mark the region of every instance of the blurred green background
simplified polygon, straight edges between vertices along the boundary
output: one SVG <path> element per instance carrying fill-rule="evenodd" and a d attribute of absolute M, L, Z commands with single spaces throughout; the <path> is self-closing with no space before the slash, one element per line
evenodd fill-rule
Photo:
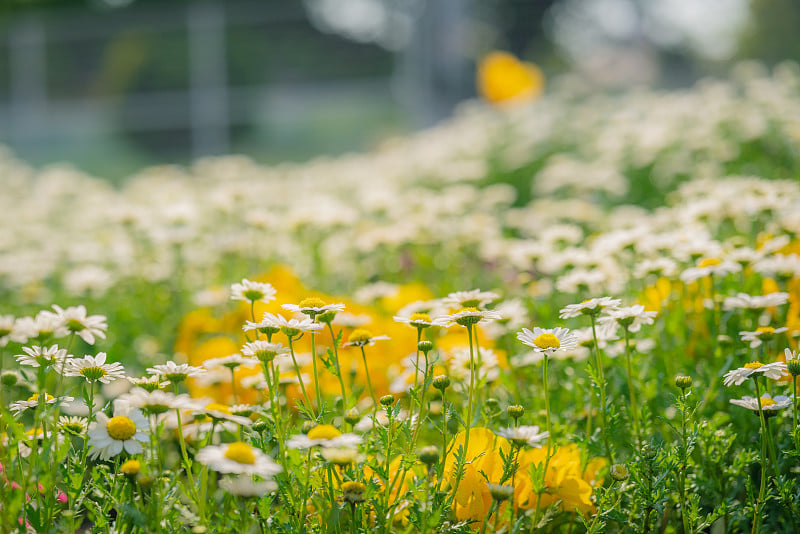
<path fill-rule="evenodd" d="M 638 85 L 682 88 L 707 75 L 725 75 L 735 61 L 754 58 L 768 65 L 800 58 L 800 3 L 795 0 L 356 0 L 174 0 L 2 0 L 0 7 L 0 142 L 36 166 L 65 160 L 88 172 L 117 181 L 149 164 L 184 163 L 206 155 L 239 153 L 263 162 L 302 161 L 318 155 L 370 149 L 385 139 L 431 125 L 452 113 L 459 102 L 474 96 L 475 62 L 489 50 L 503 49 L 540 64 L 549 78 L 572 71 L 603 91 Z"/>

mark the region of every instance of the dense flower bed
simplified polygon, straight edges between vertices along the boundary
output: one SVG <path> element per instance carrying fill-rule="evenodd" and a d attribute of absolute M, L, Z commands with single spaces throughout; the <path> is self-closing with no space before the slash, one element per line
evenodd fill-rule
<path fill-rule="evenodd" d="M 618 96 L 591 95 L 574 80 L 562 79 L 538 102 L 496 109 L 469 103 L 452 121 L 366 154 L 268 168 L 236 156 L 201 160 L 190 168 L 149 168 L 118 189 L 65 166 L 34 171 L 5 153 L 0 164 L 4 193 L 0 198 L 0 434 L 0 530 L 131 532 L 346 532 L 700 532 L 789 532 L 800 522 L 800 441 L 796 401 L 800 318 L 800 72 L 788 64 L 769 74 L 743 64 L 729 82 L 707 81 L 683 92 L 637 91 Z"/>

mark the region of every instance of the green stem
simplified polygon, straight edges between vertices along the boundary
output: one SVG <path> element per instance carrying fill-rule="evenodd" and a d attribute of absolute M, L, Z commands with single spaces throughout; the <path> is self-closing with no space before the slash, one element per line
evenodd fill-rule
<path fill-rule="evenodd" d="M 312 410 L 311 404 L 307 394 L 301 374 L 300 369 L 297 363 L 293 347 L 293 339 L 291 336 L 287 336 L 290 353 L 294 366 L 303 397 L 306 404 L 308 410 Z"/>
<path fill-rule="evenodd" d="M 594 315 L 590 315 L 594 345 L 595 349 L 596 363 L 601 401 L 601 420 L 603 440 L 607 459 L 609 465 L 613 465 L 613 459 L 608 439 L 607 428 L 607 408 L 605 383 L 602 356 L 600 351 L 596 333 L 596 321 Z"/>
<path fill-rule="evenodd" d="M 311 337 L 311 352 L 313 369 L 315 390 L 316 400 L 318 409 L 318 413 L 321 417 L 322 413 L 322 399 L 320 386 L 319 381 L 317 365 L 317 359 L 315 339 L 315 332 L 313 331 L 310 333 Z"/>
<path fill-rule="evenodd" d="M 367 382 L 368 390 L 373 403 L 374 413 L 377 414 L 378 404 L 374 393 L 368 368 L 368 366 L 363 345 L 360 345 L 360 348 L 364 365 Z"/>
<path fill-rule="evenodd" d="M 641 442 L 641 438 L 639 430 L 638 413 L 638 405 L 636 401 L 634 386 L 633 381 L 633 377 L 630 354 L 629 331 L 628 326 L 624 326 L 625 336 L 625 351 L 627 370 L 627 374 L 630 402 L 630 412 L 632 416 L 634 433 L 636 441 L 636 445 L 639 446 Z"/>
<path fill-rule="evenodd" d="M 332 340 L 333 349 L 335 360 L 336 375 L 340 384 L 342 395 L 342 411 L 343 417 L 347 409 L 347 396 L 345 386 L 343 381 L 341 369 L 338 356 L 338 350 L 336 336 L 334 333 L 331 322 L 328 322 L 327 324 Z M 343 421 L 343 426 L 346 425 Z"/>
<path fill-rule="evenodd" d="M 475 375 L 474 360 L 473 333 L 473 325 L 466 325 L 468 335 L 470 354 L 470 380 L 468 394 L 467 416 L 465 422 L 465 437 L 462 458 L 458 463 L 455 481 L 452 490 L 451 503 L 455 500 L 455 496 L 459 485 L 464 474 L 464 470 L 468 452 L 470 433 L 473 415 L 473 404 Z"/>

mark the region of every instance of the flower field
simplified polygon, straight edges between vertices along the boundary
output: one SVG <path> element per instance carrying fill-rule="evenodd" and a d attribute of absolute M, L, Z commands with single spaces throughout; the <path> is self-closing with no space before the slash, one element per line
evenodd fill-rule
<path fill-rule="evenodd" d="M 741 64 L 723 81 L 704 80 L 689 90 L 598 95 L 568 76 L 554 82 L 543 97 L 525 104 L 491 106 L 472 102 L 435 128 L 386 143 L 372 152 L 269 167 L 235 156 L 202 159 L 187 168 L 167 166 L 147 168 L 118 188 L 64 165 L 34 170 L 4 151 L 0 156 L 0 532 L 382 532 L 662 532 L 797 532 L 800 528 L 800 429 L 797 422 L 800 324 L 800 68 Z"/>

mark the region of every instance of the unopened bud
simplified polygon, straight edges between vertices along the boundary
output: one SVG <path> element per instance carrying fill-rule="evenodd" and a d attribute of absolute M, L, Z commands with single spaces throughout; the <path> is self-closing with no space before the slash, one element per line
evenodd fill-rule
<path fill-rule="evenodd" d="M 511 405 L 507 407 L 507 414 L 511 417 L 516 421 L 524 415 L 525 410 L 523 406 L 519 405 Z"/>
<path fill-rule="evenodd" d="M 615 464 L 610 467 L 609 473 L 612 479 L 619 482 L 622 482 L 628 479 L 629 475 L 629 472 L 625 466 L 621 464 Z"/>
<path fill-rule="evenodd" d="M 429 466 L 434 464 L 438 462 L 440 458 L 440 453 L 438 447 L 434 446 L 427 446 L 420 449 L 418 455 L 419 459 L 425 464 Z"/>
<path fill-rule="evenodd" d="M 384 407 L 388 407 L 392 405 L 394 402 L 394 396 L 390 394 L 389 394 L 380 398 L 380 404 L 384 406 Z"/>
<path fill-rule="evenodd" d="M 446 375 L 439 375 L 434 378 L 432 383 L 435 388 L 443 392 L 446 388 L 450 386 L 451 383 L 450 378 Z"/>
<path fill-rule="evenodd" d="M 677 387 L 683 390 L 691 387 L 693 382 L 691 376 L 679 375 L 675 379 L 675 383 Z"/>

